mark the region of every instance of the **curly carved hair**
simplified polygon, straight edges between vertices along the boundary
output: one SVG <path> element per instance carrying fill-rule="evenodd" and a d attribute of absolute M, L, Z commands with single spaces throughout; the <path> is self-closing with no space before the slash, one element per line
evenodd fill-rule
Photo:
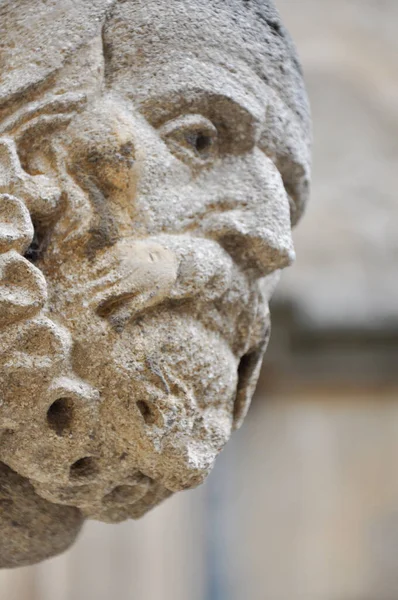
<path fill-rule="evenodd" d="M 68 442 L 67 434 L 76 409 L 87 413 L 80 423 L 85 423 L 88 431 L 93 429 L 96 413 L 97 393 L 74 374 L 71 364 L 72 339 L 68 330 L 50 318 L 50 310 L 47 303 L 48 292 L 46 279 L 34 262 L 40 253 L 44 238 L 40 235 L 62 211 L 63 197 L 60 185 L 50 169 L 45 175 L 40 169 L 25 165 L 26 153 L 23 149 L 35 147 L 33 137 L 40 131 L 40 144 L 51 144 L 47 135 L 55 130 L 68 125 L 75 112 L 86 103 L 84 94 L 67 93 L 30 102 L 0 124 L 0 412 L 0 460 L 25 477 L 44 484 L 43 479 L 53 476 L 54 453 L 64 456 L 69 454 L 70 465 L 77 460 L 83 451 L 78 448 L 78 441 Z M 40 448 L 40 453 L 26 452 L 27 446 Z M 55 149 L 49 147 L 48 151 L 55 159 Z"/>
<path fill-rule="evenodd" d="M 43 132 L 68 124 L 74 110 L 82 106 L 82 95 L 67 94 L 28 103 L 0 123 L 0 439 L 0 504 L 7 509 L 0 512 L 0 568 L 21 566 L 42 560 L 65 550 L 74 541 L 84 518 L 76 507 L 58 506 L 39 497 L 29 481 L 40 484 L 54 454 L 54 440 L 64 440 L 59 434 L 65 434 L 73 417 L 70 407 L 71 397 L 87 414 L 87 427 L 93 423 L 92 416 L 95 412 L 95 402 L 91 402 L 93 391 L 75 376 L 71 367 L 70 355 L 72 344 L 69 332 L 47 316 L 47 283 L 43 274 L 33 263 L 40 246 L 39 235 L 41 228 L 60 211 L 62 194 L 56 181 L 39 172 L 31 173 L 23 167 L 23 139 L 27 140 L 39 130 Z M 55 453 L 65 452 L 56 441 L 55 441 Z M 89 409 L 83 405 L 82 399 L 90 399 Z M 40 455 L 31 451 L 35 447 L 40 449 Z"/>

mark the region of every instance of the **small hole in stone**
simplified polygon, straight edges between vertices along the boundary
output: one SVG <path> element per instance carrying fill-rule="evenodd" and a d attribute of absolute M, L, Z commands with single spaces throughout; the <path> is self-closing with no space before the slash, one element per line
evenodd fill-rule
<path fill-rule="evenodd" d="M 155 417 L 151 408 L 147 402 L 141 400 L 137 402 L 137 407 L 139 410 L 146 424 L 153 424 L 155 421 Z"/>
<path fill-rule="evenodd" d="M 196 149 L 198 152 L 202 152 L 208 149 L 211 145 L 212 141 L 210 137 L 206 135 L 202 134 L 198 134 L 195 145 Z"/>
<path fill-rule="evenodd" d="M 95 459 L 91 457 L 85 457 L 80 459 L 70 466 L 70 478 L 73 480 L 77 480 L 91 478 L 98 474 L 98 468 Z"/>
<path fill-rule="evenodd" d="M 30 245 L 23 256 L 28 260 L 33 263 L 37 262 L 42 256 L 44 254 L 48 241 L 48 237 L 49 233 L 44 227 L 39 225 L 38 223 L 34 222 L 34 234 L 33 239 Z"/>
<path fill-rule="evenodd" d="M 68 398 L 59 398 L 49 408 L 47 414 L 47 421 L 49 426 L 59 437 L 70 433 L 74 410 L 74 403 L 72 399 Z"/>

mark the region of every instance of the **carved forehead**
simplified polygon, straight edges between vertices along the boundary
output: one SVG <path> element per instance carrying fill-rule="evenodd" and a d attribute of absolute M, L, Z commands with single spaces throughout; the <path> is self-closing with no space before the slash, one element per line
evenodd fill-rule
<path fill-rule="evenodd" d="M 145 69 L 150 73 L 154 64 L 161 73 L 162 66 L 173 61 L 184 60 L 188 63 L 195 60 L 222 65 L 233 74 L 240 76 L 243 65 L 277 92 L 283 103 L 287 105 L 301 124 L 304 136 L 308 136 L 309 124 L 309 110 L 300 67 L 290 38 L 280 21 L 278 14 L 270 0 L 174 0 L 170 2 L 128 0 L 113 6 L 104 28 L 104 38 L 108 66 L 107 71 L 110 83 L 124 71 L 127 77 Z M 201 74 L 199 69 L 197 73 L 199 79 Z"/>
<path fill-rule="evenodd" d="M 171 0 L 165 3 L 154 0 L 91 0 L 87 2 L 65 1 L 61 4 L 54 0 L 20 0 L 16 2 L 9 2 L 0 9 L 0 30 L 2 41 L 0 48 L 0 64 L 5 65 L 0 92 L 0 111 L 22 93 L 25 97 L 36 89 L 64 65 L 79 48 L 101 33 L 104 22 L 108 57 L 120 66 L 144 65 L 154 61 L 159 64 L 174 52 L 187 58 L 195 56 L 202 60 L 208 53 L 213 58 L 223 52 L 230 59 L 228 67 L 233 69 L 235 60 L 241 59 L 276 90 L 283 100 L 299 118 L 304 127 L 308 129 L 308 108 L 300 70 L 294 49 L 271 0 Z"/>

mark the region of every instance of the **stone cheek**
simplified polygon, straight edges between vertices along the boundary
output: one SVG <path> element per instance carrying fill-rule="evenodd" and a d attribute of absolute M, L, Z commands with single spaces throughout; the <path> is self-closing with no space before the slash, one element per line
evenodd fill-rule
<path fill-rule="evenodd" d="M 265 2 L 263 19 L 257 22 L 259 13 L 240 0 L 198 2 L 179 0 L 165 10 L 160 34 L 155 0 L 151 0 L 136 14 L 136 3 L 97 0 L 79 13 L 56 0 L 38 6 L 40 20 L 30 11 L 31 28 L 24 34 L 16 5 L 10 0 L 3 11 L 9 29 L 32 44 L 31 57 L 37 67 L 28 73 L 26 46 L 18 59 L 0 55 L 10 72 L 0 97 L 0 567 L 27 565 L 62 551 L 74 540 L 85 517 L 112 523 L 141 516 L 173 493 L 199 485 L 210 471 L 217 456 L 247 413 L 269 337 L 268 303 L 277 273 L 295 259 L 290 228 L 300 213 L 307 196 L 309 172 L 307 104 L 294 52 L 271 3 Z M 57 37 L 51 57 L 46 50 L 38 63 L 36 43 L 44 28 Z M 214 18 L 195 45 L 195 35 L 204 9 Z M 221 51 L 224 36 L 238 41 L 231 49 L 231 64 L 226 64 Z M 158 69 L 165 83 L 154 87 L 155 48 L 161 49 Z M 265 81 L 261 74 L 268 64 L 275 82 Z M 175 48 L 175 24 L 180 25 L 180 48 Z M 141 53 L 133 57 L 131 50 L 138 35 Z M 210 41 L 200 61 L 205 35 Z M 278 60 L 290 65 L 288 70 L 278 69 Z M 248 52 L 240 53 L 242 40 L 246 40 Z M 132 23 L 145 22 L 135 33 Z M 267 50 L 260 50 L 263 33 Z"/>

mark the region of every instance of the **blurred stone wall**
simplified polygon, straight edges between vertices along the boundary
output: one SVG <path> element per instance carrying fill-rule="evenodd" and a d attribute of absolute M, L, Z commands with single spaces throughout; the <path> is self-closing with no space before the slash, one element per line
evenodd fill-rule
<path fill-rule="evenodd" d="M 277 3 L 298 47 L 306 74 L 314 120 L 313 196 L 306 215 L 295 234 L 297 264 L 285 273 L 274 304 L 273 338 L 249 421 L 221 465 L 228 488 L 219 505 L 229 507 L 223 536 L 228 540 L 223 568 L 229 587 L 223 598 L 259 600 L 396 600 L 398 596 L 398 489 L 396 482 L 398 447 L 398 28 L 398 1 L 388 0 L 281 0 Z"/>
<path fill-rule="evenodd" d="M 303 62 L 311 100 L 314 122 L 314 155 L 312 200 L 305 217 L 295 235 L 297 258 L 296 266 L 284 274 L 278 298 L 292 300 L 308 325 L 321 328 L 398 328 L 398 2 L 393 0 L 280 0 L 277 3 L 298 47 Z"/>

